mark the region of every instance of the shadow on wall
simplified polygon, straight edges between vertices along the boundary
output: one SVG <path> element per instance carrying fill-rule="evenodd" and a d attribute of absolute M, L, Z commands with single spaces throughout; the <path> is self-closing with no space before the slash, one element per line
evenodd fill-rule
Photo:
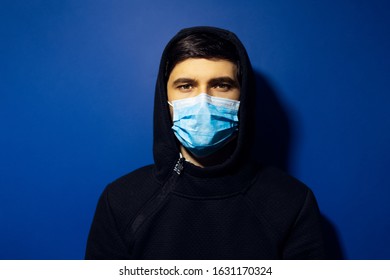
<path fill-rule="evenodd" d="M 271 165 L 289 173 L 288 165 L 291 140 L 292 136 L 291 127 L 286 111 L 282 106 L 277 97 L 276 93 L 263 75 L 255 70 L 255 75 L 257 91 L 256 100 L 256 130 L 254 150 L 254 156 L 256 160 L 267 165 Z M 322 216 L 322 221 L 325 238 L 325 245 L 327 252 L 328 259 L 343 259 L 344 257 L 335 228 L 328 219 Z"/>
<path fill-rule="evenodd" d="M 257 160 L 268 165 L 276 166 L 284 171 L 288 171 L 288 163 L 291 139 L 291 130 L 287 115 L 280 103 L 275 92 L 265 78 L 265 77 L 258 72 L 255 72 L 256 86 L 257 91 L 256 96 L 256 111 L 255 115 L 256 119 L 256 131 L 254 152 Z"/>

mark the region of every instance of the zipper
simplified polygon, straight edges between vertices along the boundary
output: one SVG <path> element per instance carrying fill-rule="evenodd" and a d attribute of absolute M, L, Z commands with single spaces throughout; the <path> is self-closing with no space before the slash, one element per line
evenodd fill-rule
<path fill-rule="evenodd" d="M 166 199 L 169 194 L 174 188 L 178 177 L 182 172 L 184 168 L 183 164 L 185 160 L 183 157 L 180 157 L 176 163 L 173 169 L 174 172 L 166 182 L 158 194 L 148 201 L 137 215 L 134 220 L 131 226 L 132 231 L 134 236 L 138 230 L 144 222 L 155 214 L 160 208 L 164 203 Z"/>
<path fill-rule="evenodd" d="M 179 175 L 180 175 L 184 168 L 183 164 L 185 160 L 183 157 L 180 157 L 176 163 L 175 166 L 173 170 Z"/>

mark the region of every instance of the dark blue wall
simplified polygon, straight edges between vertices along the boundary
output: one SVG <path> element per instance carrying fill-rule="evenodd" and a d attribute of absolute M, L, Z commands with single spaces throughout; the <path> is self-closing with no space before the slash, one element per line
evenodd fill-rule
<path fill-rule="evenodd" d="M 1 0 L 0 5 L 0 220 L 0 259 L 82 259 L 86 240 L 98 197 L 107 183 L 136 168 L 152 162 L 152 114 L 154 86 L 160 55 L 167 41 L 181 28 L 196 25 L 214 25 L 234 31 L 248 48 L 266 104 L 258 115 L 268 116 L 267 124 L 258 144 L 272 146 L 268 155 L 260 154 L 266 160 L 284 168 L 310 186 L 316 194 L 325 221 L 329 242 L 335 256 L 353 259 L 390 259 L 390 181 L 389 176 L 390 158 L 389 145 L 390 141 L 389 92 L 390 70 L 389 1 L 311 1 L 225 1 L 105 1 L 101 0 L 33 1 Z"/>

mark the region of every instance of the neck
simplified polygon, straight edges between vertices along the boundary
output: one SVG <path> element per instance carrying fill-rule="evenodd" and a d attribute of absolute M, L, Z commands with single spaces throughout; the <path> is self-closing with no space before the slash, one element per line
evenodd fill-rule
<path fill-rule="evenodd" d="M 180 146 L 180 150 L 182 155 L 186 160 L 187 161 L 201 168 L 206 167 L 201 163 L 190 153 L 182 146 Z"/>
<path fill-rule="evenodd" d="M 203 158 L 198 158 L 196 157 L 185 149 L 181 144 L 180 149 L 180 151 L 184 158 L 189 162 L 197 166 L 202 168 L 206 167 L 220 164 L 224 162 L 231 156 L 235 149 L 237 144 L 236 137 L 234 137 L 234 138 L 218 151 L 215 153 Z"/>

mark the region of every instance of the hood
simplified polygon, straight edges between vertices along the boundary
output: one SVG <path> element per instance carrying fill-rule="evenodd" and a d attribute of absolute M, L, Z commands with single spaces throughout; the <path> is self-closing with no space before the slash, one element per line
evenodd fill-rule
<path fill-rule="evenodd" d="M 178 142 L 171 127 L 172 123 L 167 100 L 167 81 L 165 75 L 167 59 L 167 51 L 170 45 L 184 37 L 196 33 L 208 33 L 218 35 L 231 42 L 236 47 L 239 58 L 239 65 L 241 73 L 240 106 L 238 115 L 239 119 L 239 129 L 237 137 L 237 144 L 231 156 L 224 162 L 218 165 L 201 168 L 186 162 L 184 167 L 186 172 L 199 177 L 209 177 L 218 176 L 231 173 L 238 169 L 248 160 L 254 136 L 254 123 L 255 85 L 253 72 L 249 58 L 245 49 L 241 42 L 235 34 L 229 31 L 223 29 L 212 27 L 193 27 L 184 29 L 177 33 L 168 43 L 162 55 L 155 89 L 154 112 L 154 133 L 153 152 L 156 169 L 156 173 L 157 179 L 163 181 L 171 174 L 178 159 L 180 151 Z"/>

